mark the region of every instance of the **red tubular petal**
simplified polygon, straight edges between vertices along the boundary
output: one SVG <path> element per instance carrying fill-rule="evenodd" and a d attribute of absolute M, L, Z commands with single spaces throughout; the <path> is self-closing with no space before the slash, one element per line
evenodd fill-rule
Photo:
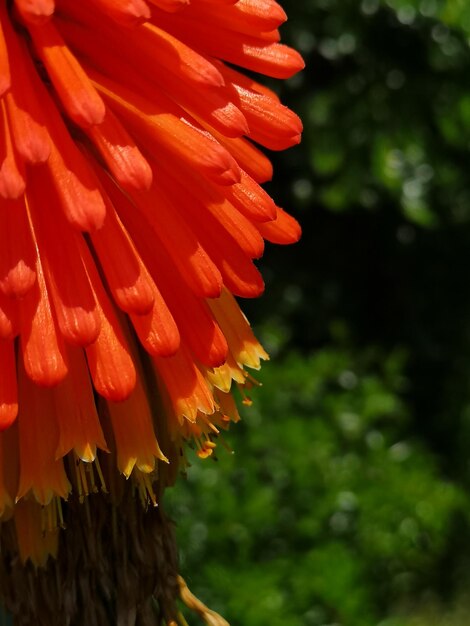
<path fill-rule="evenodd" d="M 225 196 L 245 217 L 256 222 L 265 222 L 270 221 L 276 218 L 276 205 L 272 199 L 247 173 L 242 170 L 242 175 L 241 182 L 225 190 Z"/>
<path fill-rule="evenodd" d="M 126 26 L 136 26 L 141 23 L 150 18 L 151 14 L 150 10 L 147 4 L 144 0 L 92 0 L 92 3 L 106 14 L 106 18 L 110 18 L 119 24 Z"/>
<path fill-rule="evenodd" d="M 6 95 L 6 102 L 10 125 L 16 149 L 20 156 L 26 161 L 33 163 L 41 163 L 46 161 L 50 154 L 50 144 L 49 135 L 45 127 L 38 122 L 38 107 L 35 96 L 30 102 L 32 103 L 27 108 L 24 104 L 32 94 L 27 92 L 30 90 L 26 88 L 22 91 L 16 88 L 16 75 L 15 78 L 15 89 Z"/>
<path fill-rule="evenodd" d="M 67 219 L 75 228 L 85 231 L 92 231 L 101 227 L 105 217 L 105 206 L 98 188 L 97 180 L 87 162 L 72 139 L 48 93 L 43 89 L 38 91 L 37 96 L 47 117 L 47 124 L 51 132 L 51 153 L 46 165 L 51 175 L 51 181 L 60 200 L 62 209 Z"/>
<path fill-rule="evenodd" d="M 2 99 L 0 103 L 0 197 L 7 199 L 17 199 L 22 195 L 25 189 L 25 183 L 23 175 L 20 171 L 13 147 L 8 119 L 6 113 L 5 101 Z"/>
<path fill-rule="evenodd" d="M 23 356 L 24 366 L 27 374 L 37 385 L 48 386 L 53 386 L 59 383 L 67 374 L 67 368 L 65 360 L 63 341 L 58 332 L 51 308 L 46 285 L 41 265 L 38 258 L 37 265 L 37 282 L 22 301 L 20 309 L 21 352 Z"/>
<path fill-rule="evenodd" d="M 107 319 L 102 319 L 100 335 L 95 343 L 86 348 L 87 361 L 94 387 L 99 394 L 109 400 L 118 402 L 124 400 L 131 394 L 135 384 L 135 371 L 131 357 L 125 346 L 123 338 L 118 336 L 119 332 L 115 324 Z"/>
<path fill-rule="evenodd" d="M 132 197 L 138 209 L 145 215 L 148 222 L 152 227 L 155 238 L 155 244 L 164 248 L 190 289 L 199 297 L 208 298 L 219 297 L 222 287 L 222 279 L 220 273 L 192 231 L 168 202 L 162 197 L 157 195 L 155 186 L 149 194 L 134 194 Z"/>
<path fill-rule="evenodd" d="M 193 172 L 186 168 L 179 171 L 190 184 L 192 194 L 204 205 L 205 209 L 200 215 L 200 219 L 205 219 L 208 212 L 218 221 L 225 232 L 231 239 L 235 240 L 240 248 L 248 258 L 260 258 L 265 250 L 263 241 L 254 225 L 231 204 L 224 193 L 225 189 L 219 187 L 207 185 L 203 179 Z M 154 187 L 165 188 L 171 204 L 183 208 L 183 213 L 188 203 L 180 204 L 179 200 L 172 201 L 173 193 L 177 199 L 181 185 L 172 172 L 164 162 L 160 161 L 159 166 L 164 174 L 160 181 L 156 183 Z M 172 180 L 171 186 L 166 183 L 165 179 Z M 212 246 L 204 246 L 206 250 L 210 251 Z"/>
<path fill-rule="evenodd" d="M 227 231 L 230 232 L 248 258 L 257 259 L 263 255 L 264 249 L 264 243 L 257 230 L 253 224 L 235 209 L 227 199 L 218 204 L 208 203 L 208 209 Z"/>
<path fill-rule="evenodd" d="M 182 81 L 188 81 L 196 86 L 213 87 L 223 87 L 224 81 L 214 63 L 197 52 L 182 41 L 154 25 L 147 23 L 137 30 L 126 32 L 126 41 L 128 45 L 122 50 L 122 37 L 120 32 L 100 17 L 87 9 L 85 5 L 74 0 L 62 0 L 68 17 L 73 16 L 73 20 L 57 20 L 61 32 L 68 43 L 82 55 L 92 62 L 94 67 L 98 68 L 102 67 L 102 58 L 106 58 L 106 65 L 115 69 L 119 78 L 125 82 L 131 78 L 120 71 L 120 61 L 124 60 L 126 65 L 130 63 L 134 72 L 138 72 L 149 81 L 153 81 L 159 73 L 164 76 L 170 74 Z M 100 36 L 92 39 L 88 36 L 91 28 Z"/>
<path fill-rule="evenodd" d="M 247 366 L 259 370 L 261 366 L 261 360 L 269 359 L 269 357 L 257 340 L 251 328 L 249 323 L 232 294 L 224 290 L 220 298 L 211 301 L 210 306 L 228 341 L 232 357 L 240 368 Z"/>
<path fill-rule="evenodd" d="M 213 413 L 215 409 L 213 397 L 201 373 L 196 366 L 186 348 L 182 346 L 175 356 L 164 359 L 156 357 L 152 360 L 157 373 L 163 383 L 164 391 L 169 397 L 176 417 L 181 423 L 183 417 L 194 422 L 198 411 L 207 414 Z"/>
<path fill-rule="evenodd" d="M 250 131 L 244 115 L 228 95 L 227 91 L 219 87 L 205 86 L 201 89 L 195 88 L 200 86 L 189 80 L 182 80 L 180 75 L 175 72 L 152 72 L 153 85 L 142 73 L 138 74 L 132 71 L 132 66 L 128 66 L 131 71 L 128 79 L 134 90 L 150 102 L 158 101 L 162 92 L 167 94 L 171 99 L 197 120 L 203 122 L 210 128 L 215 128 L 219 132 L 228 137 L 240 137 Z M 108 64 L 107 73 L 111 73 Z"/>
<path fill-rule="evenodd" d="M 134 250 L 134 246 L 128 234 L 112 206 L 108 213 L 107 219 L 103 228 L 93 236 L 94 247 L 101 251 L 100 259 L 106 273 L 111 273 L 118 267 L 125 268 L 125 272 L 130 271 L 137 261 L 137 269 L 144 280 L 151 299 L 151 309 L 129 311 L 132 321 L 140 340 L 149 353 L 160 356 L 168 356 L 175 353 L 179 346 L 180 339 L 177 326 L 161 294 L 139 256 L 134 259 L 130 258 L 126 264 L 123 255 L 126 250 L 126 246 L 121 244 L 126 240 L 128 246 L 132 246 L 130 251 Z M 103 183 L 108 191 L 110 197 L 115 203 L 117 207 L 121 207 L 128 202 L 114 184 L 102 174 Z M 114 252 L 120 255 L 121 263 L 116 264 Z M 146 227 L 146 223 L 142 221 L 142 228 Z M 95 243 L 99 240 L 98 247 Z M 103 257 L 106 262 L 102 261 Z"/>
<path fill-rule="evenodd" d="M 120 403 L 109 402 L 107 405 L 117 450 L 117 462 L 119 470 L 127 479 L 136 465 L 142 472 L 148 473 L 154 470 L 156 459 L 169 462 L 160 449 L 155 434 L 152 411 L 149 405 L 147 391 L 143 385 L 140 372 L 137 377 L 136 387 L 128 399 Z"/>
<path fill-rule="evenodd" d="M 74 122 L 81 126 L 85 126 L 102 123 L 105 115 L 105 105 L 77 60 L 65 44 L 60 34 L 52 23 L 48 22 L 39 26 L 28 25 L 36 49 L 47 70 L 56 91 L 67 113 Z"/>
<path fill-rule="evenodd" d="M 11 83 L 11 79 L 9 59 L 7 43 L 5 36 L 4 29 L 9 17 L 6 11 L 6 6 L 4 5 L 0 7 L 0 96 L 10 88 Z"/>
<path fill-rule="evenodd" d="M 140 341 L 148 353 L 153 356 L 168 357 L 176 353 L 180 345 L 180 337 L 178 328 L 167 306 L 158 289 L 156 289 L 154 305 L 149 313 L 142 315 L 131 315 L 131 320 Z"/>
<path fill-rule="evenodd" d="M 235 4 L 240 0 L 192 0 L 193 3 L 199 5 L 231 5 Z"/>
<path fill-rule="evenodd" d="M 238 137 L 249 131 L 245 117 L 222 88 L 224 83 L 221 75 L 214 65 L 190 49 L 181 50 L 182 44 L 163 31 L 150 24 L 146 25 L 137 31 L 129 33 L 128 46 L 124 49 L 120 46 L 119 33 L 100 22 L 96 27 L 102 38 L 98 39 L 89 37 L 85 27 L 64 20 L 61 24 L 61 31 L 77 52 L 84 55 L 87 60 L 106 75 L 111 76 L 121 75 L 125 77 L 123 82 L 150 102 L 158 101 L 162 92 L 166 93 L 177 104 L 193 115 L 205 120 L 209 124 L 228 136 Z M 194 65 L 200 70 L 196 74 Z"/>
<path fill-rule="evenodd" d="M 204 301 L 196 297 L 187 288 L 181 276 L 173 263 L 158 246 L 155 246 L 151 228 L 145 226 L 146 222 L 144 217 L 138 215 L 133 207 L 124 199 L 116 208 L 137 245 L 143 259 L 154 279 L 177 324 L 179 332 L 195 355 L 201 362 L 209 367 L 215 367 L 223 363 L 227 355 L 228 348 L 224 337 Z"/>
<path fill-rule="evenodd" d="M 115 115 L 108 108 L 103 124 L 92 126 L 86 131 L 100 152 L 114 177 L 121 186 L 127 189 L 148 190 L 151 185 L 153 175 L 150 166 L 126 130 Z"/>
<path fill-rule="evenodd" d="M 221 28 L 249 35 L 257 36 L 261 33 L 269 32 L 276 29 L 287 20 L 286 14 L 280 5 L 273 0 L 240 0 L 232 6 L 214 5 L 200 3 L 192 4 L 185 12 L 184 16 L 206 24 L 210 24 L 215 31 Z"/>
<path fill-rule="evenodd" d="M 93 260 L 86 244 L 82 242 L 80 253 L 83 259 L 94 293 L 100 318 L 100 332 L 96 341 L 85 349 L 90 372 L 96 391 L 108 400 L 121 401 L 128 397 L 135 387 L 136 379 L 136 373 L 129 347 L 113 307 L 105 291 Z"/>
<path fill-rule="evenodd" d="M 66 499 L 70 490 L 70 485 L 67 479 L 62 460 L 56 460 L 55 454 L 58 437 L 58 428 L 52 391 L 48 389 L 42 389 L 30 381 L 20 363 L 18 377 L 19 392 L 21 399 L 21 405 L 18 418 L 20 464 L 20 478 L 17 496 L 17 500 L 25 496 L 31 491 L 38 502 L 43 505 L 48 505 L 55 495 Z"/>
<path fill-rule="evenodd" d="M 214 234 L 220 234 L 222 238 L 215 243 L 211 249 L 211 257 L 220 269 L 225 284 L 230 291 L 238 296 L 246 298 L 256 298 L 263 294 L 264 288 L 264 282 L 260 273 L 251 260 L 246 257 L 240 250 L 232 240 L 223 240 L 222 233 L 217 229 L 221 226 L 215 221 L 207 220 L 205 224 L 200 224 L 200 229 L 197 231 L 202 241 L 207 243 L 213 238 Z M 196 230 L 197 226 L 194 221 L 193 225 Z"/>
<path fill-rule="evenodd" d="M 13 339 L 18 334 L 19 330 L 17 303 L 16 299 L 9 298 L 0 293 L 0 339 Z"/>
<path fill-rule="evenodd" d="M 24 198 L 16 201 L 0 201 L 0 229 L 3 239 L 0 248 L 0 289 L 6 296 L 21 298 L 30 291 L 36 279 L 36 254 L 29 225 Z"/>
<path fill-rule="evenodd" d="M 54 12 L 55 6 L 54 0 L 14 0 L 15 6 L 19 14 L 25 22 L 35 24 L 42 24 L 50 18 Z"/>
<path fill-rule="evenodd" d="M 38 94 L 44 91 L 44 87 L 37 74 L 24 43 L 13 29 L 9 20 L 5 20 L 5 35 L 9 51 L 15 59 L 15 72 L 12 78 L 12 90 L 5 96 L 11 131 L 17 152 L 26 161 L 33 163 L 44 162 L 49 157 L 50 151 L 49 135 L 45 125 L 45 117 L 41 109 L 39 102 Z"/>
<path fill-rule="evenodd" d="M 72 142 L 67 146 L 61 141 L 60 149 L 67 148 L 62 151 L 53 145 L 50 158 L 47 162 L 47 166 L 50 172 L 51 181 L 61 199 L 61 207 L 68 221 L 79 230 L 91 232 L 101 227 L 105 218 L 105 205 L 95 181 L 91 178 L 87 163 L 83 159 Z"/>
<path fill-rule="evenodd" d="M 277 215 L 276 220 L 266 223 L 260 223 L 256 224 L 257 228 L 264 239 L 273 243 L 284 245 L 295 243 L 300 239 L 301 233 L 301 228 L 298 222 L 291 216 L 280 208 L 277 208 Z"/>
<path fill-rule="evenodd" d="M 0 432 L 9 427 L 16 419 L 18 412 L 18 397 L 16 373 L 16 365 L 15 350 L 13 341 L 12 340 L 0 340 L 0 364 L 1 369 L 0 382 Z"/>
<path fill-rule="evenodd" d="M 302 127 L 298 117 L 286 107 L 269 99 L 263 95 L 237 88 L 240 99 L 240 107 L 246 117 L 250 130 L 248 134 L 251 139 L 269 149 L 278 151 L 286 149 L 300 143 Z"/>
<path fill-rule="evenodd" d="M 180 119 L 179 115 L 184 116 L 177 107 L 160 94 L 159 100 L 150 102 L 143 98 L 89 69 L 92 74 L 98 89 L 110 104 L 126 121 L 137 140 L 151 152 L 164 152 L 170 158 L 187 162 L 211 180 L 223 185 L 230 185 L 240 181 L 240 170 L 232 156 L 209 134 L 197 128 L 185 119 Z"/>
<path fill-rule="evenodd" d="M 49 292 L 54 308 L 58 325 L 65 340 L 73 345 L 86 346 L 96 341 L 100 328 L 100 320 L 94 297 L 80 253 L 80 235 L 69 226 L 61 212 L 60 206 L 54 191 L 49 189 L 49 181 L 42 167 L 31 172 L 28 190 L 29 208 Z M 48 210 L 45 214 L 43 200 L 46 196 L 48 200 Z"/>
<path fill-rule="evenodd" d="M 96 408 L 91 382 L 83 350 L 75 348 L 67 348 L 67 358 L 69 366 L 69 375 L 53 390 L 53 394 L 59 431 L 59 435 L 55 458 L 60 459 L 73 449 L 78 457 L 86 462 L 95 460 L 97 447 L 107 452 L 107 446 L 100 423 Z"/>
<path fill-rule="evenodd" d="M 264 291 L 264 283 L 259 272 L 233 236 L 211 212 L 207 210 L 207 206 L 199 197 L 198 193 L 193 194 L 193 189 L 183 188 L 173 178 L 167 169 L 159 188 L 173 204 L 174 208 L 184 216 L 219 269 L 225 285 L 235 294 L 247 298 L 258 297 Z"/>
<path fill-rule="evenodd" d="M 149 0 L 150 3 L 165 11 L 170 12 L 175 12 L 180 10 L 185 7 L 189 4 L 190 0 Z"/>
<path fill-rule="evenodd" d="M 231 97 L 237 104 L 245 115 L 250 129 L 249 136 L 253 140 L 272 150 L 282 150 L 299 143 L 302 130 L 302 123 L 296 114 L 280 103 L 278 98 L 265 90 L 257 83 L 232 69 L 220 64 L 219 69 L 226 79 L 227 89 Z"/>
<path fill-rule="evenodd" d="M 130 237 L 116 213 L 114 208 L 106 194 L 102 194 L 107 203 L 106 218 L 103 227 L 91 234 L 91 239 L 111 292 L 118 306 L 126 312 L 141 315 L 149 312 L 153 308 L 155 286 L 144 265 Z M 118 257 L 120 262 L 115 262 Z"/>
<path fill-rule="evenodd" d="M 136 41 L 136 48 L 139 52 L 140 59 L 147 58 L 149 62 L 157 62 L 163 68 L 165 74 L 170 73 L 179 78 L 201 86 L 210 87 L 220 87 L 224 85 L 223 78 L 213 63 L 186 44 L 165 31 L 152 24 L 146 24 L 142 30 L 140 42 Z"/>
<path fill-rule="evenodd" d="M 268 157 L 244 138 L 238 138 L 234 139 L 223 136 L 215 130 L 211 132 L 221 144 L 226 147 L 242 169 L 258 183 L 266 182 L 271 180 L 273 175 L 273 167 Z"/>
<path fill-rule="evenodd" d="M 275 78 L 289 78 L 304 68 L 304 62 L 300 55 L 294 50 L 282 44 L 267 42 L 260 38 L 235 32 L 222 27 L 215 29 L 211 24 L 186 17 L 185 12 L 173 15 L 155 10 L 152 20 L 155 24 L 194 46 L 196 49 L 215 57 Z"/>
<path fill-rule="evenodd" d="M 230 137 L 240 137 L 249 130 L 245 117 L 222 89 L 223 81 L 221 74 L 215 69 L 214 65 L 190 49 L 196 66 L 201 66 L 202 77 L 186 69 L 188 61 L 173 43 L 174 37 L 169 42 L 163 37 L 169 35 L 149 24 L 129 34 L 135 38 L 125 50 L 120 51 L 119 33 L 105 28 L 98 28 L 106 33 L 102 39 L 90 38 L 84 26 L 69 22 L 61 22 L 61 30 L 71 45 L 93 65 L 106 75 L 118 80 L 122 73 L 126 73 L 128 86 L 151 102 L 158 101 L 162 92 L 193 116 L 205 120 L 208 125 L 217 129 L 222 133 Z"/>

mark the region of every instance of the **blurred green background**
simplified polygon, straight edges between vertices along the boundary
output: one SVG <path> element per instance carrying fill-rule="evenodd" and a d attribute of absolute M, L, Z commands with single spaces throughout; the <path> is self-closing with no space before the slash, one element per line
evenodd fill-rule
<path fill-rule="evenodd" d="M 287 249 L 269 247 L 260 266 L 268 282 L 265 297 L 242 305 L 273 359 L 258 375 L 264 386 L 254 392 L 254 404 L 226 437 L 235 454 L 220 451 L 217 462 L 195 460 L 185 480 L 167 495 L 167 507 L 177 522 L 183 573 L 193 591 L 236 626 L 467 626 L 470 622 L 470 293 L 467 268 L 470 264 L 470 3 L 466 0 L 283 0 L 290 19 L 283 29 L 284 39 L 304 54 L 308 69 L 279 88 L 283 101 L 300 114 L 306 126 L 302 146 L 273 156 L 277 174 L 269 188 L 276 200 L 303 222 L 303 242 Z"/>

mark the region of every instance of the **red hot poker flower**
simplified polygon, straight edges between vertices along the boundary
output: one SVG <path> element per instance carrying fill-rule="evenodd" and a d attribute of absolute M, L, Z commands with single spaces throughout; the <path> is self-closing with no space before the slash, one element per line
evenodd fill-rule
<path fill-rule="evenodd" d="M 239 418 L 231 393 L 235 384 L 242 392 L 254 382 L 245 368 L 258 369 L 266 356 L 233 296 L 252 298 L 260 295 L 265 285 L 253 261 L 263 254 L 264 240 L 287 245 L 300 237 L 299 225 L 259 187 L 273 175 L 270 162 L 255 144 L 278 151 L 299 143 L 302 124 L 271 90 L 240 72 L 239 67 L 276 78 L 288 78 L 304 67 L 299 54 L 279 42 L 279 28 L 287 16 L 274 0 L 0 0 L 0 429 L 0 506 L 3 558 L 0 571 L 3 600 L 25 625 L 34 606 L 34 620 L 51 626 L 53 617 L 100 625 L 100 604 L 84 610 L 93 583 L 83 577 L 79 586 L 73 577 L 83 559 L 100 577 L 108 608 L 123 616 L 123 598 L 141 620 L 149 618 L 149 597 L 157 599 L 161 620 L 176 623 L 175 590 L 208 620 L 217 620 L 177 578 L 170 528 L 159 510 L 142 515 L 134 506 L 132 495 L 137 492 L 144 507 L 155 504 L 184 458 L 183 443 L 191 439 L 202 458 L 212 455 L 220 429 Z M 158 535 L 159 554 L 136 549 L 129 558 L 152 574 L 153 585 L 144 592 L 124 565 L 116 575 L 114 559 L 120 562 L 130 542 L 147 543 L 149 523 Z M 33 600 L 25 600 L 19 580 L 32 564 L 39 566 Z M 112 558 L 96 557 L 107 537 L 107 523 L 118 514 L 120 521 L 112 533 Z M 50 591 L 46 603 L 41 590 L 51 575 L 62 580 L 62 591 Z M 95 540 L 81 531 L 93 518 Z M 85 498 L 101 489 L 107 495 Z"/>

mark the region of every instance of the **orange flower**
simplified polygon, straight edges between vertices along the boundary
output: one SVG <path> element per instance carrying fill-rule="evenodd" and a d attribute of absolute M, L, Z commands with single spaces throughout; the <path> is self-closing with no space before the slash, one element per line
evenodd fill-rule
<path fill-rule="evenodd" d="M 251 142 L 279 151 L 300 142 L 301 124 L 297 116 L 281 104 L 274 92 L 236 70 L 233 65 L 276 78 L 288 78 L 304 67 L 299 54 L 279 42 L 278 28 L 287 17 L 274 0 L 0 0 L 0 407 L 0 540 L 14 536 L 12 554 L 42 565 L 59 550 L 59 525 L 74 526 L 85 496 L 100 489 L 109 494 L 101 500 L 115 506 L 125 500 L 125 478 L 130 478 L 144 505 L 157 503 L 159 492 L 173 480 L 187 440 L 193 440 L 201 457 L 212 455 L 219 430 L 239 417 L 231 393 L 233 380 L 240 390 L 253 384 L 246 367 L 258 369 L 266 357 L 232 295 L 253 298 L 263 292 L 263 281 L 253 261 L 263 254 L 264 240 L 284 244 L 298 240 L 300 226 L 272 201 L 260 185 L 273 175 L 269 159 Z M 167 623 L 175 619 L 171 610 L 160 600 Z M 68 500 L 64 514 L 60 500 Z"/>

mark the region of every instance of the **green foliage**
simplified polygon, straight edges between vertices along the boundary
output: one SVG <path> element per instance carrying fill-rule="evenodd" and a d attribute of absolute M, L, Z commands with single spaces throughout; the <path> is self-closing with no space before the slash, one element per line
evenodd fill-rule
<path fill-rule="evenodd" d="M 255 395 L 256 403 L 227 437 L 235 453 L 220 452 L 218 464 L 194 462 L 186 483 L 169 495 L 174 518 L 178 520 L 183 569 L 194 590 L 236 625 L 253 626 L 466 626 L 470 612 L 470 463 L 470 291 L 466 274 L 470 265 L 469 92 L 470 3 L 461 0 L 283 0 L 289 18 L 283 36 L 304 53 L 308 68 L 281 89 L 281 98 L 304 118 L 305 134 L 300 148 L 274 156 L 277 176 L 269 189 L 279 203 L 299 216 L 304 228 L 303 242 L 289 250 L 268 249 L 261 265 L 267 280 L 267 294 L 261 302 L 242 304 L 274 359 L 260 374 L 264 385 Z"/>
<path fill-rule="evenodd" d="M 389 612 L 436 588 L 435 571 L 448 551 L 455 518 L 467 514 L 468 500 L 463 491 L 440 477 L 436 459 L 415 440 L 403 437 L 408 419 L 402 396 L 408 382 L 403 377 L 403 355 L 397 352 L 384 359 L 374 350 L 354 355 L 345 350 L 325 349 L 306 359 L 292 354 L 283 363 L 266 365 L 262 375 L 263 387 L 255 392 L 256 404 L 245 412 L 245 420 L 226 436 L 234 450 L 233 456 L 221 449 L 218 464 L 196 460 L 188 473 L 188 481 L 171 492 L 168 504 L 178 526 L 183 568 L 193 589 L 235 624 L 307 625 L 340 624 L 351 626 L 372 626 Z"/>
<path fill-rule="evenodd" d="M 470 265 L 469 78 L 470 2 L 464 0 L 282 0 L 290 19 L 283 29 L 284 38 L 304 52 L 308 68 L 280 89 L 282 100 L 301 115 L 306 129 L 301 147 L 273 156 L 277 174 L 269 190 L 278 202 L 301 220 L 304 230 L 303 242 L 289 250 L 269 248 L 260 264 L 267 283 L 267 294 L 260 302 L 242 304 L 274 359 L 261 373 L 264 387 L 256 392 L 256 403 L 227 437 L 235 452 L 233 456 L 220 451 L 218 464 L 194 462 L 186 483 L 169 495 L 184 552 L 182 565 L 192 587 L 236 626 L 292 626 L 467 626 L 470 609 L 470 462 L 470 292 L 467 275 Z"/>
<path fill-rule="evenodd" d="M 426 0 L 352 1 L 327 0 L 320 2 L 305 2 L 302 9 L 291 6 L 292 25 L 288 31 L 294 43 L 303 50 L 311 67 L 291 88 L 301 96 L 300 110 L 306 123 L 305 162 L 311 167 L 302 174 L 314 181 L 315 201 L 332 210 L 346 210 L 356 206 L 369 210 L 379 208 L 384 198 L 397 204 L 407 219 L 420 225 L 435 227 L 440 219 L 469 220 L 466 171 L 463 166 L 468 146 L 469 105 L 465 85 L 469 67 L 467 38 L 469 33 L 469 10 L 466 2 Z M 454 200 L 449 207 L 449 192 Z M 310 89 L 303 90 L 308 80 Z"/>
<path fill-rule="evenodd" d="M 468 176 L 470 105 L 468 90 L 470 59 L 468 52 L 470 3 L 457 0 L 321 0 L 301 2 L 284 1 L 290 19 L 283 30 L 288 40 L 303 51 L 308 66 L 304 72 L 287 83 L 280 94 L 284 101 L 301 114 L 306 127 L 301 147 L 275 156 L 278 177 L 270 188 L 280 205 L 294 212 L 303 224 L 304 236 L 300 245 L 288 250 L 269 249 L 261 264 L 267 280 L 267 295 L 261 303 L 243 303 L 249 318 L 261 326 L 263 338 L 274 357 L 294 347 L 307 353 L 329 343 L 340 325 L 357 345 L 380 345 L 386 352 L 403 345 L 410 356 L 407 371 L 411 380 L 410 397 L 414 428 L 435 451 L 443 454 L 446 471 L 470 482 L 466 451 L 470 443 L 470 401 L 468 394 L 470 339 L 470 293 L 465 276 L 470 262 L 470 180 Z"/>

